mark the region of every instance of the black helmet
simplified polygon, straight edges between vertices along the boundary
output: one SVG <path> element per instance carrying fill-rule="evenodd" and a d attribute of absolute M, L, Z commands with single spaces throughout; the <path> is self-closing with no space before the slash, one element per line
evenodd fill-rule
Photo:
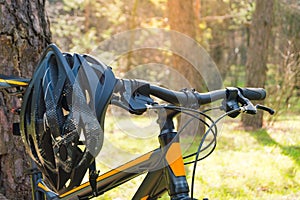
<path fill-rule="evenodd" d="M 88 55 L 62 53 L 53 43 L 46 48 L 30 83 L 24 95 L 20 118 L 21 122 L 20 125 L 22 137 L 27 150 L 43 174 L 45 178 L 56 192 L 61 193 L 66 191 L 80 184 L 87 170 L 101 149 L 103 141 L 103 128 L 105 112 L 110 100 L 116 81 L 111 68 L 100 62 Z"/>

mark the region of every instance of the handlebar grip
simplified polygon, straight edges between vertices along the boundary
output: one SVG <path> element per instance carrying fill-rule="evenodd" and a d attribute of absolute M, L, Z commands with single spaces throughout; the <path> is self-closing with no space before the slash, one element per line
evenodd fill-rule
<path fill-rule="evenodd" d="M 238 88 L 244 97 L 248 98 L 250 100 L 261 100 L 265 99 L 266 95 L 266 91 L 262 88 Z"/>

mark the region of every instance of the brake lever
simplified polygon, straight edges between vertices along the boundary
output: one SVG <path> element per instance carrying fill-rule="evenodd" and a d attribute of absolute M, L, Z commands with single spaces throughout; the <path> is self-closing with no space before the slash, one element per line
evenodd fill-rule
<path fill-rule="evenodd" d="M 227 112 L 240 108 L 240 110 L 238 111 L 240 112 L 235 112 L 228 115 L 233 118 L 234 118 L 239 115 L 239 113 L 243 112 L 248 114 L 252 114 L 253 115 L 257 113 L 257 109 L 263 110 L 268 112 L 268 113 L 272 115 L 276 112 L 274 110 L 268 107 L 258 104 L 255 106 L 253 105 L 251 101 L 242 95 L 240 91 L 237 88 L 229 87 L 227 88 L 226 89 L 226 99 L 223 100 L 222 105 L 222 109 L 226 111 Z M 239 103 L 243 105 L 240 107 L 239 104 Z"/>
<path fill-rule="evenodd" d="M 253 115 L 257 113 L 257 109 L 256 106 L 254 106 L 250 100 L 241 95 L 239 95 L 238 98 L 239 102 L 243 104 L 242 111 L 243 112 L 248 113 L 246 114 L 251 114 Z"/>
<path fill-rule="evenodd" d="M 263 105 L 257 104 L 255 107 L 258 109 L 266 111 L 271 115 L 273 115 L 275 112 L 276 111 L 271 108 L 267 107 Z"/>

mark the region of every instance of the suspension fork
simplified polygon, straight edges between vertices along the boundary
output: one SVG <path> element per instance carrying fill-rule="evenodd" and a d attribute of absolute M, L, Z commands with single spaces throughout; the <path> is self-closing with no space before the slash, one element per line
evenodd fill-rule
<path fill-rule="evenodd" d="M 174 127 L 173 118 L 180 112 L 173 110 L 165 109 L 159 111 L 158 115 L 158 119 L 157 121 L 160 127 L 161 133 L 160 131 L 159 140 L 164 157 L 163 161 L 164 166 L 164 173 L 167 185 L 168 193 L 172 200 L 183 199 L 189 199 L 189 187 L 186 179 L 186 175 L 180 146 L 179 137 Z"/>

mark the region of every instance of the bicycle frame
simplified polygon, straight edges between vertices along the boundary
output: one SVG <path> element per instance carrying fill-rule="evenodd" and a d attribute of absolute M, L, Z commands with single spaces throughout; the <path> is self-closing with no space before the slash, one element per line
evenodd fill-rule
<path fill-rule="evenodd" d="M 162 112 L 159 112 L 158 122 L 161 129 L 160 135 L 158 136 L 160 144 L 160 148 L 149 152 L 117 168 L 111 170 L 97 177 L 96 181 L 97 189 L 97 194 L 102 194 L 144 173 L 148 173 L 135 194 L 131 199 L 156 199 L 167 191 L 172 199 L 180 199 L 184 197 L 188 197 L 189 188 L 187 183 L 183 160 L 179 142 L 179 138 L 176 131 L 174 129 L 173 118 L 179 111 L 167 111 L 167 116 L 163 116 Z M 45 185 L 43 181 L 40 180 L 36 182 L 35 190 L 45 193 L 48 199 L 59 199 L 63 200 L 70 199 L 86 199 L 92 197 L 93 191 L 90 182 L 86 182 L 71 190 L 59 195 L 54 193 Z"/>

